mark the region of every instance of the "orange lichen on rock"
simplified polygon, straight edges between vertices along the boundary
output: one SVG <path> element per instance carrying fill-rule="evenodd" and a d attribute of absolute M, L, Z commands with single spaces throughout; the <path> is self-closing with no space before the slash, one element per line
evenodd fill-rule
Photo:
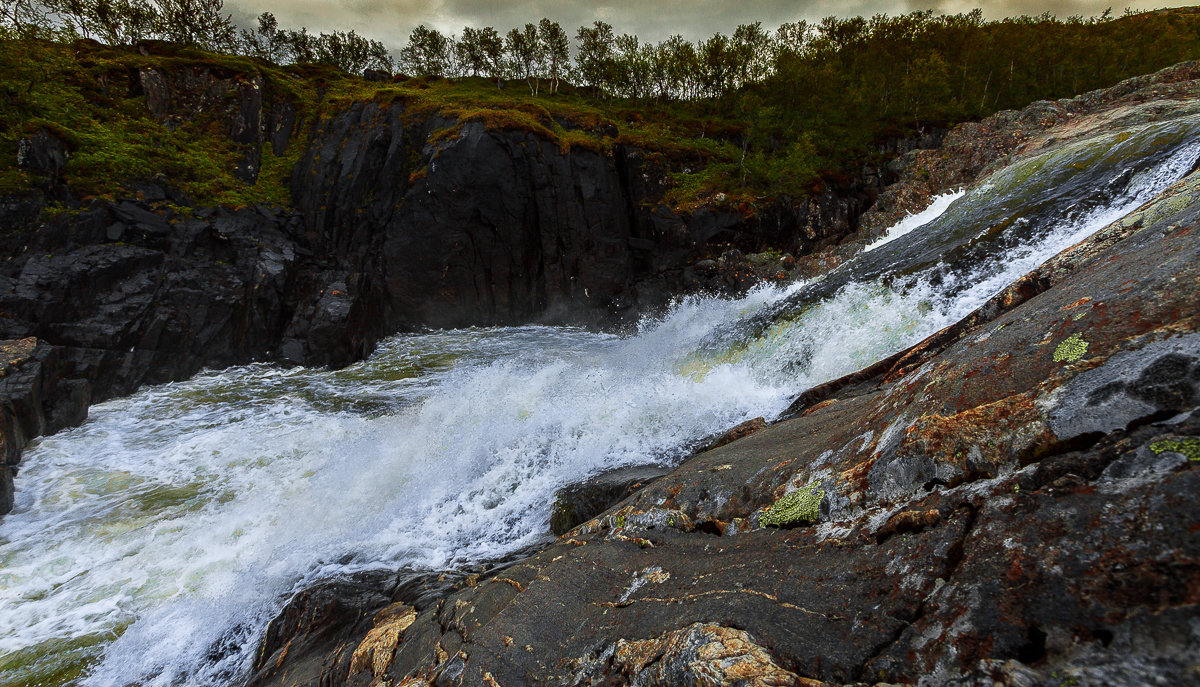
<path fill-rule="evenodd" d="M 368 671 L 375 677 L 382 677 L 390 664 L 395 650 L 401 640 L 403 633 L 416 619 L 416 610 L 411 606 L 401 603 L 397 603 L 383 609 L 374 617 L 374 626 L 355 650 L 351 660 L 350 674 Z"/>
<path fill-rule="evenodd" d="M 909 510 L 903 511 L 891 517 L 877 533 L 877 539 L 881 541 L 893 535 L 920 531 L 939 522 L 942 514 L 936 509 L 928 510 Z"/>
<path fill-rule="evenodd" d="M 1024 393 L 1011 396 L 948 416 L 928 415 L 922 417 L 906 431 L 899 449 L 900 453 L 918 453 L 931 456 L 939 462 L 959 464 L 965 474 L 982 472 L 988 475 L 995 475 L 1000 467 L 1014 462 L 1016 458 L 1043 438 L 1052 438 L 1039 410 L 1034 403 L 1035 393 Z"/>
<path fill-rule="evenodd" d="M 37 346 L 38 341 L 34 336 L 26 338 L 0 341 L 0 377 L 5 376 L 9 370 L 15 367 L 28 358 Z"/>
<path fill-rule="evenodd" d="M 818 685 L 822 683 L 804 679 L 778 665 L 768 651 L 757 644 L 749 633 L 715 624 L 697 623 L 691 626 L 648 640 L 618 642 L 612 660 L 620 672 L 642 685 L 703 684 L 725 687 L 736 685 L 747 687 L 795 687 Z"/>

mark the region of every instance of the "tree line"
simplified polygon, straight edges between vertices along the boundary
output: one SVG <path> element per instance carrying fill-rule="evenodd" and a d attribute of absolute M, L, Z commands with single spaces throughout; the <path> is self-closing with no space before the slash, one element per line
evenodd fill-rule
<path fill-rule="evenodd" d="M 5 0 L 0 6 L 0 37 L 35 38 L 67 41 L 85 37 L 116 46 L 132 45 L 144 40 L 160 40 L 222 53 L 255 56 L 278 64 L 297 63 L 326 63 L 352 73 L 372 69 L 390 72 L 396 63 L 384 43 L 365 38 L 352 31 L 310 34 L 305 27 L 298 30 L 282 29 L 272 14 L 262 13 L 254 30 L 239 30 L 224 9 L 223 0 Z"/>
<path fill-rule="evenodd" d="M 1070 17 L 1062 21 L 1048 14 L 987 22 L 979 12 L 938 16 L 928 11 L 895 16 L 828 18 L 813 26 L 794 24 L 793 39 L 774 56 L 770 71 L 751 92 L 740 95 L 752 100 L 761 143 L 819 129 L 828 148 L 866 147 L 880 135 L 980 118 L 1000 110 L 1019 108 L 1037 100 L 1070 97 L 1183 61 L 1200 58 L 1200 12 L 1186 10 L 1131 13 L 1115 19 L 1109 11 L 1095 18 Z"/>
<path fill-rule="evenodd" d="M 565 79 L 586 86 L 594 96 L 669 99 L 693 99 L 718 96 L 764 77 L 781 42 L 756 23 L 739 26 L 729 37 L 719 33 L 695 44 L 678 35 L 657 44 L 641 41 L 636 35 L 616 33 L 610 24 L 600 21 L 578 28 L 573 38 L 561 24 L 546 18 L 503 33 L 492 27 L 465 27 L 459 35 L 447 35 L 424 24 L 413 29 L 406 44 L 393 56 L 385 45 L 350 31 L 312 34 L 306 28 L 282 29 L 272 12 L 261 13 L 253 30 L 238 30 L 223 9 L 223 0 L 9 0 L 0 11 L 0 23 L 10 36 L 59 39 L 90 38 L 112 45 L 130 45 L 142 40 L 157 39 L 220 52 L 247 55 L 278 63 L 327 63 L 354 74 L 369 69 L 388 72 L 398 69 L 409 76 L 457 78 L 475 76 L 495 79 L 499 85 L 512 80 L 524 81 L 535 95 L 545 86 L 552 94 Z M 775 34 L 786 42 L 795 31 L 789 24 Z"/>
<path fill-rule="evenodd" d="M 223 0 L 7 0 L 0 11 L 0 30 L 9 35 L 65 39 L 92 38 L 111 45 L 129 45 L 145 39 L 158 39 L 220 52 L 252 56 L 276 63 L 326 63 L 352 73 L 399 71 L 413 77 L 487 77 L 497 82 L 524 81 L 532 94 L 555 93 L 565 80 L 585 89 L 594 97 L 665 102 L 722 100 L 752 92 L 769 102 L 801 98 L 817 110 L 831 99 L 848 108 L 867 108 L 883 117 L 904 116 L 916 123 L 982 116 L 1000 107 L 1021 105 L 1049 93 L 1073 94 L 1162 64 L 1165 60 L 1198 57 L 1196 21 L 1180 22 L 1181 13 L 1126 13 L 1128 21 L 1112 21 L 1111 9 L 1094 18 L 1039 16 L 985 22 L 981 12 L 935 16 L 932 11 L 786 23 L 771 32 L 756 21 L 693 43 L 678 34 L 656 43 L 618 32 L 603 20 L 578 28 L 572 37 L 559 23 L 546 18 L 503 33 L 492 27 L 467 27 L 453 36 L 423 25 L 413 29 L 405 45 L 393 55 L 385 45 L 350 31 L 322 33 L 282 28 L 271 12 L 261 13 L 253 30 L 238 29 L 223 9 Z"/>

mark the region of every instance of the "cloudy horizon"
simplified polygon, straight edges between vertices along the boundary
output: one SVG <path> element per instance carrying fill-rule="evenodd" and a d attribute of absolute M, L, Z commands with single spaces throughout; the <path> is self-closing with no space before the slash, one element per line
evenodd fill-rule
<path fill-rule="evenodd" d="M 520 0 L 506 3 L 490 0 L 277 0 L 226 0 L 225 8 L 239 25 L 250 26 L 263 10 L 274 13 L 281 27 L 293 28 L 306 27 L 312 32 L 350 29 L 393 48 L 403 47 L 413 27 L 424 24 L 449 34 L 459 34 L 464 26 L 493 26 L 502 32 L 546 16 L 562 24 L 573 38 L 576 28 L 600 19 L 612 24 L 619 33 L 634 33 L 644 40 L 659 41 L 677 32 L 690 40 L 704 39 L 716 32 L 729 33 L 739 24 L 761 21 L 770 31 L 783 23 L 803 19 L 812 22 L 833 14 L 840 17 L 869 16 L 880 12 L 894 15 L 925 9 L 950 14 L 981 8 L 988 19 L 1048 13 L 1064 18 L 1072 15 L 1095 16 L 1111 6 L 1117 16 L 1126 9 L 1139 10 L 1185 6 L 1189 3 L 1133 2 L 1115 5 L 1109 0 L 991 0 L 979 3 L 960 0 L 715 0 L 603 0 L 596 2 Z"/>

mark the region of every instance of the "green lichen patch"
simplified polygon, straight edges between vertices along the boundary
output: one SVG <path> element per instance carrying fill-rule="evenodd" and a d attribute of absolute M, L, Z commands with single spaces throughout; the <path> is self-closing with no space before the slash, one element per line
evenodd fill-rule
<path fill-rule="evenodd" d="M 1200 438 L 1194 437 L 1181 437 L 1183 438 L 1166 439 L 1157 441 L 1149 445 L 1150 450 L 1157 454 L 1168 452 L 1178 453 L 1183 455 L 1191 461 L 1195 461 L 1200 462 Z"/>
<path fill-rule="evenodd" d="M 1075 333 L 1060 343 L 1056 349 L 1053 358 L 1054 362 L 1073 362 L 1079 360 L 1086 354 L 1089 344 L 1088 342 L 1082 339 L 1079 333 Z"/>
<path fill-rule="evenodd" d="M 819 484 L 815 482 L 800 489 L 785 495 L 768 508 L 759 518 L 760 524 L 764 526 L 778 526 L 815 523 L 819 518 L 820 505 L 826 492 L 819 488 Z"/>

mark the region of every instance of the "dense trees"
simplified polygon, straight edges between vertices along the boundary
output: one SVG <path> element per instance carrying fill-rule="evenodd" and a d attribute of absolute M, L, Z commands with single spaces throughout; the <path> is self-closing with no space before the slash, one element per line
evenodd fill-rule
<path fill-rule="evenodd" d="M 758 21 L 693 42 L 676 35 L 658 43 L 645 42 L 600 20 L 574 31 L 574 57 L 568 31 L 547 18 L 502 33 L 491 27 L 465 27 L 458 37 L 419 25 L 397 53 L 399 70 L 412 76 L 439 77 L 487 76 L 498 81 L 523 80 L 535 96 L 546 81 L 552 94 L 568 78 L 598 98 L 667 101 L 723 100 L 761 89 L 769 103 L 791 102 L 799 106 L 792 119 L 809 123 L 831 116 L 825 101 L 836 100 L 844 111 L 869 110 L 873 115 L 917 123 L 981 116 L 997 108 L 1022 104 L 1034 98 L 1077 93 L 1185 56 L 1199 57 L 1196 14 L 1188 11 L 1133 13 L 1116 22 L 1108 11 L 1096 18 L 1037 16 L 985 23 L 979 10 L 966 14 L 936 16 L 932 11 L 848 18 L 828 17 L 813 26 L 803 21 L 785 24 L 770 33 Z M 96 39 L 109 44 L 128 44 L 151 38 L 257 57 L 274 62 L 325 62 L 352 72 L 373 69 L 388 71 L 397 66 L 385 45 L 350 32 L 313 33 L 281 28 L 272 13 L 262 13 L 254 30 L 236 31 L 220 0 L 6 0 L 0 8 L 0 28 L 6 35 Z"/>
<path fill-rule="evenodd" d="M 575 71 L 578 80 L 592 88 L 594 95 L 599 95 L 607 84 L 611 84 L 613 68 L 613 55 L 615 48 L 615 38 L 612 26 L 603 21 L 595 21 L 592 27 L 581 26 L 576 34 L 577 48 Z"/>
<path fill-rule="evenodd" d="M 529 86 L 531 94 L 537 95 L 539 88 L 541 76 L 545 73 L 546 50 L 540 38 L 537 26 L 527 23 L 522 30 L 514 29 L 510 30 L 505 39 L 505 50 L 511 57 L 514 73 L 525 80 Z"/>
<path fill-rule="evenodd" d="M 383 44 L 358 35 L 353 31 L 309 34 L 305 28 L 298 30 L 281 30 L 273 14 L 265 12 L 258 17 L 256 31 L 241 31 L 236 48 L 238 52 L 272 62 L 283 63 L 289 62 L 330 64 L 352 73 L 360 73 L 368 69 L 390 72 L 394 66 L 394 62 L 387 49 Z"/>
<path fill-rule="evenodd" d="M 431 29 L 422 24 L 412 31 L 407 45 L 400 53 L 400 65 L 403 70 L 415 76 L 440 76 L 446 73 L 454 55 L 453 45 L 445 36 L 435 29 Z"/>
<path fill-rule="evenodd" d="M 538 39 L 542 44 L 545 59 L 544 68 L 544 76 L 549 80 L 552 94 L 557 92 L 560 80 L 566 75 L 570 66 L 570 43 L 567 34 L 559 24 L 543 17 L 540 22 L 538 28 Z"/>
<path fill-rule="evenodd" d="M 220 51 L 234 51 L 237 47 L 237 32 L 228 15 L 223 13 L 223 0 L 6 0 L 0 14 L 5 32 L 21 37 L 66 38 L 92 38 L 111 44 L 127 44 L 153 38 Z"/>
<path fill-rule="evenodd" d="M 92 38 L 111 45 L 130 45 L 143 40 L 154 39 L 221 52 L 246 54 L 274 62 L 318 62 L 331 64 L 350 72 L 361 72 L 365 69 L 391 70 L 395 63 L 384 44 L 357 35 L 354 31 L 310 34 L 303 28 L 297 31 L 281 29 L 272 13 L 264 12 L 258 19 L 256 29 L 238 31 L 223 6 L 223 0 L 5 0 L 0 7 L 0 36 L 58 39 Z"/>

